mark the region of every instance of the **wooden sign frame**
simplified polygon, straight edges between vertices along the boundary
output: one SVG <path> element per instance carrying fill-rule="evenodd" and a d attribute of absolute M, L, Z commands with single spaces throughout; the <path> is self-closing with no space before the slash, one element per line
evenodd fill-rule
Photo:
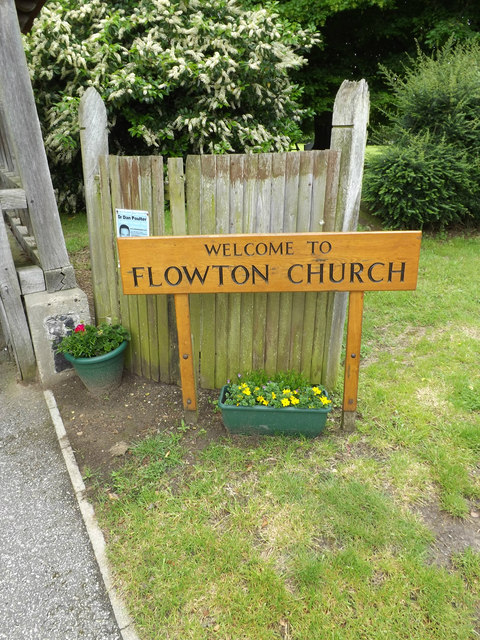
<path fill-rule="evenodd" d="M 126 295 L 173 294 L 175 302 L 183 402 L 186 418 L 196 419 L 197 405 L 188 295 L 201 293 L 344 291 L 349 293 L 342 424 L 345 429 L 353 428 L 356 417 L 364 295 L 364 291 L 415 290 L 417 283 L 421 238 L 421 231 L 397 232 L 306 233 L 284 234 L 242 234 L 191 236 L 167 236 L 143 238 L 118 238 L 117 242 L 123 291 Z"/>

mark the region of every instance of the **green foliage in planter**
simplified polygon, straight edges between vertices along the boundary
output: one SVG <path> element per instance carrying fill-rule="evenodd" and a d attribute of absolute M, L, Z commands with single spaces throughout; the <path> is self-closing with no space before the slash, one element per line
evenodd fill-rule
<path fill-rule="evenodd" d="M 480 220 L 480 163 L 478 158 L 480 149 L 480 43 L 474 42 L 454 47 L 449 43 L 434 56 L 430 57 L 420 53 L 402 77 L 384 70 L 394 94 L 395 110 L 391 115 L 391 124 L 383 134 L 388 143 L 382 152 L 366 165 L 364 197 L 374 214 L 380 216 L 386 226 L 394 228 L 431 228 L 442 229 L 454 223 L 470 223 Z"/>
<path fill-rule="evenodd" d="M 175 156 L 191 153 L 257 152 L 286 150 L 301 137 L 300 123 L 307 112 L 299 107 L 300 88 L 291 81 L 289 73 L 305 64 L 302 54 L 319 40 L 312 32 L 281 21 L 268 9 L 244 10 L 233 0 L 190 1 L 174 0 L 116 0 L 107 3 L 96 0 L 63 0 L 48 3 L 43 9 L 25 43 L 37 105 L 56 186 L 61 187 L 63 208 L 73 207 L 77 201 L 81 175 L 77 114 L 79 99 L 89 86 L 96 87 L 106 103 L 110 127 L 110 148 L 113 153 L 141 154 L 152 153 Z"/>
<path fill-rule="evenodd" d="M 243 374 L 238 374 L 238 381 L 241 382 L 247 380 L 255 386 L 260 386 L 270 381 L 285 386 L 285 387 L 296 388 L 309 385 L 310 381 L 301 373 L 293 370 L 281 371 L 272 374 L 268 374 L 264 369 L 256 369 Z"/>
<path fill-rule="evenodd" d="M 99 356 L 109 353 L 118 347 L 125 341 L 130 339 L 130 335 L 127 329 L 119 325 L 110 325 L 106 323 L 101 323 L 97 327 L 87 324 L 80 324 L 76 326 L 73 332 L 63 338 L 56 350 L 61 353 L 68 353 L 76 358 L 87 358 Z"/>
<path fill-rule="evenodd" d="M 465 150 L 441 140 L 436 141 L 428 133 L 403 138 L 401 142 L 387 146 L 382 152 L 371 157 L 366 164 L 363 198 L 370 208 L 373 214 L 381 218 L 385 226 L 395 229 L 420 229 L 425 228 L 442 229 L 454 223 L 461 223 L 480 219 L 479 178 L 478 163 L 473 160 Z"/>
<path fill-rule="evenodd" d="M 243 376 L 239 374 L 236 380 L 228 382 L 225 394 L 224 404 L 243 407 L 254 406 L 281 408 L 292 407 L 302 409 L 316 409 L 329 407 L 331 402 L 325 389 L 319 385 L 312 385 L 301 375 L 291 371 L 287 372 L 278 372 L 273 376 L 269 376 L 263 371 L 255 371 Z"/>

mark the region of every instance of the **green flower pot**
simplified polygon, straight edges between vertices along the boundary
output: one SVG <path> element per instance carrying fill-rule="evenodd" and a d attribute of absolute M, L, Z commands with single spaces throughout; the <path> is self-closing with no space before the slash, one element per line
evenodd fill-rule
<path fill-rule="evenodd" d="M 317 409 L 306 409 L 289 407 L 279 408 L 256 406 L 249 407 L 224 404 L 227 384 L 221 390 L 218 405 L 221 411 L 223 421 L 228 431 L 233 434 L 251 435 L 255 434 L 276 435 L 280 434 L 301 435 L 312 437 L 318 436 L 325 428 L 328 414 L 331 410 L 331 406 Z"/>
<path fill-rule="evenodd" d="M 103 355 L 87 358 L 76 358 L 68 353 L 64 354 L 66 360 L 70 362 L 83 383 L 92 395 L 100 396 L 120 386 L 123 373 L 125 350 L 129 342 L 124 341 L 120 346 L 110 352 Z"/>

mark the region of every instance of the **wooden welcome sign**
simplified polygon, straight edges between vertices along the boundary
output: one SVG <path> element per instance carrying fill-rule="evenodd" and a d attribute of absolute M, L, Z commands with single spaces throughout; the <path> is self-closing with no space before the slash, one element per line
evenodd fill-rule
<path fill-rule="evenodd" d="M 193 363 L 188 295 L 197 293 L 290 292 L 349 291 L 349 303 L 343 408 L 343 425 L 354 422 L 357 400 L 364 291 L 411 290 L 416 289 L 421 238 L 421 231 L 402 232 L 259 234 L 246 234 L 125 238 L 117 238 L 123 290 L 125 294 L 174 294 L 175 302 L 184 408 L 186 412 L 196 412 L 196 393 Z"/>

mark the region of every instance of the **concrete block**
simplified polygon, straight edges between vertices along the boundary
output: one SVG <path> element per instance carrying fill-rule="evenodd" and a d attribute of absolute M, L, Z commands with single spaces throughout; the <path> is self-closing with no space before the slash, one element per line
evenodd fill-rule
<path fill-rule="evenodd" d="M 20 285 L 21 291 L 23 295 L 44 291 L 46 289 L 43 271 L 39 266 L 32 265 L 17 268 L 17 273 Z"/>
<path fill-rule="evenodd" d="M 40 381 L 45 385 L 55 384 L 72 373 L 71 365 L 66 361 L 63 355 L 56 352 L 56 347 L 64 335 L 68 334 L 78 323 L 91 323 L 87 296 L 80 288 L 74 288 L 51 293 L 45 291 L 28 294 L 24 296 L 26 310 L 37 363 Z"/>

